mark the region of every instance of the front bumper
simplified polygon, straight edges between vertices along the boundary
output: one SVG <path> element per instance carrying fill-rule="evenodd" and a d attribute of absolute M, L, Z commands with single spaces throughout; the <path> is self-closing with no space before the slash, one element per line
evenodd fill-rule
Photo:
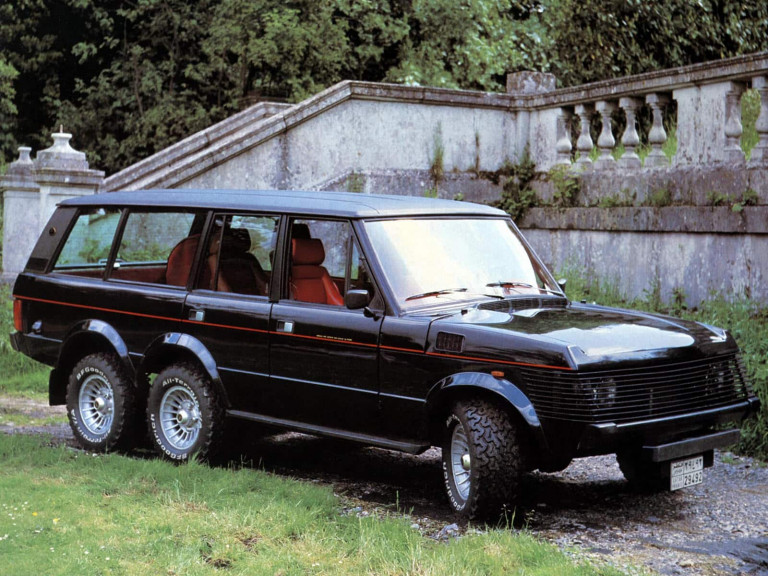
<path fill-rule="evenodd" d="M 760 400 L 756 397 L 750 397 L 744 401 L 727 406 L 686 414 L 627 423 L 600 423 L 588 425 L 584 430 L 577 448 L 578 455 L 587 455 L 613 453 L 629 447 L 661 446 L 686 441 L 691 437 L 696 438 L 703 432 L 715 426 L 731 422 L 740 422 L 760 409 Z M 734 442 L 729 442 L 716 447 L 721 447 Z"/>

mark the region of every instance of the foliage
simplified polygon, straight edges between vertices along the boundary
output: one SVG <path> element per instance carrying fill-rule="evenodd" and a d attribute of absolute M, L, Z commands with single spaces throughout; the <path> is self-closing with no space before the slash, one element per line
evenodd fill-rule
<path fill-rule="evenodd" d="M 560 207 L 568 207 L 575 206 L 577 202 L 580 189 L 580 181 L 577 173 L 573 170 L 571 166 L 561 164 L 551 168 L 548 174 L 549 179 L 554 188 L 553 201 L 553 205 Z"/>
<path fill-rule="evenodd" d="M 727 301 L 723 295 L 717 294 L 693 307 L 687 306 L 685 290 L 679 287 L 673 291 L 669 304 L 664 303 L 658 281 L 645 290 L 643 298 L 631 299 L 621 293 L 615 280 L 595 278 L 572 265 L 567 265 L 558 276 L 568 277 L 568 297 L 576 301 L 582 300 L 595 301 L 602 305 L 639 309 L 657 313 L 668 314 L 728 329 L 737 341 L 741 350 L 749 380 L 764 406 L 768 405 L 768 308 L 746 297 L 739 297 Z M 739 447 L 739 451 L 768 461 L 768 411 L 762 409 L 756 418 L 746 421 L 742 429 L 742 437 Z"/>
<path fill-rule="evenodd" d="M 492 175 L 484 175 L 497 184 L 501 177 L 505 178 L 502 188 L 501 197 L 494 205 L 510 214 L 515 222 L 522 220 L 527 210 L 537 204 L 538 198 L 531 185 L 536 176 L 535 164 L 531 158 L 529 148 L 526 146 L 518 162 L 514 163 L 506 161 L 500 170 Z"/>
<path fill-rule="evenodd" d="M 540 3 L 535 0 L 514 1 L 510 0 L 413 0 L 407 15 L 409 34 L 400 51 L 400 63 L 387 72 L 386 79 L 408 84 L 470 89 L 503 90 L 506 72 L 547 68 L 546 32 L 539 16 Z"/>
<path fill-rule="evenodd" d="M 648 2 L 640 0 L 544 0 L 544 18 L 547 23 L 551 70 L 565 86 L 712 60 L 768 49 L 768 5 L 762 0 L 743 0 L 735 3 L 719 0 Z"/>
<path fill-rule="evenodd" d="M 201 575 L 216 574 L 453 574 L 566 575 L 619 575 L 618 570 L 574 563 L 566 554 L 524 532 L 507 529 L 489 529 L 446 544 L 433 541 L 412 528 L 408 517 L 395 516 L 384 510 L 366 517 L 343 511 L 331 487 L 290 479 L 258 469 L 248 462 L 235 468 L 213 468 L 193 462 L 180 466 L 156 459 L 134 458 L 117 454 L 85 454 L 63 446 L 50 447 L 47 438 L 0 435 L 0 495 L 0 543 L 4 571 L 9 574 L 121 574 L 144 575 L 169 574 Z"/>
<path fill-rule="evenodd" d="M 759 137 L 756 128 L 756 123 L 760 110 L 760 96 L 757 90 L 751 89 L 744 92 L 741 98 L 741 118 L 743 130 L 740 145 L 745 154 L 747 160 L 750 159 L 752 150 L 759 141 Z"/>
<path fill-rule="evenodd" d="M 664 188 L 651 190 L 644 203 L 646 206 L 662 208 L 672 204 L 672 194 L 668 189 Z"/>

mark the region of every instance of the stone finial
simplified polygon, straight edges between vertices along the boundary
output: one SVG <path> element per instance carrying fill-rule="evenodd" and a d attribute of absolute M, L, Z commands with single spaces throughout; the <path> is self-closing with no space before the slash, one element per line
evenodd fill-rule
<path fill-rule="evenodd" d="M 553 74 L 531 71 L 522 71 L 507 74 L 506 91 L 509 94 L 522 95 L 530 95 L 541 94 L 553 91 L 556 87 L 556 78 Z"/>
<path fill-rule="evenodd" d="M 88 171 L 89 167 L 85 153 L 77 151 L 70 146 L 70 141 L 72 134 L 60 132 L 52 134 L 54 144 L 50 147 L 37 153 L 36 163 L 38 170 L 56 170 L 79 171 Z"/>

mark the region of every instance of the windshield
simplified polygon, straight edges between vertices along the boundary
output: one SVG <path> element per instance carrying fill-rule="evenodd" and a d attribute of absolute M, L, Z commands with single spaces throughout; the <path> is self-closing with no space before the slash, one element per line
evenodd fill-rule
<path fill-rule="evenodd" d="M 389 286 L 394 293 L 400 307 L 406 309 L 435 303 L 436 299 L 466 300 L 481 297 L 493 297 L 500 298 L 517 295 L 536 295 L 560 291 L 546 272 L 531 257 L 510 223 L 503 219 L 414 219 L 369 221 L 364 224 Z"/>

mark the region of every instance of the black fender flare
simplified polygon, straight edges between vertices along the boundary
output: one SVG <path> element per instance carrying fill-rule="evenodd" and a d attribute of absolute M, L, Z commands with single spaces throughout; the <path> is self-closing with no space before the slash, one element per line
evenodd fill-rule
<path fill-rule="evenodd" d="M 225 406 L 229 405 L 227 394 L 221 379 L 217 364 L 212 354 L 200 340 L 186 333 L 170 332 L 157 337 L 146 349 L 138 370 L 140 374 L 147 374 L 157 371 L 155 367 L 167 364 L 163 360 L 182 354 L 187 357 L 192 356 L 208 376 Z"/>
<path fill-rule="evenodd" d="M 105 321 L 97 319 L 86 319 L 78 322 L 72 326 L 64 338 L 56 364 L 49 377 L 49 405 L 57 405 L 66 403 L 66 388 L 69 375 L 69 369 L 81 355 L 72 353 L 85 341 L 90 340 L 91 344 L 86 347 L 94 350 L 109 351 L 118 357 L 121 365 L 134 383 L 136 373 L 128 351 L 127 346 L 117 330 Z M 95 346 L 91 343 L 94 339 L 99 343 Z"/>
<path fill-rule="evenodd" d="M 447 405 L 445 400 L 452 392 L 461 390 L 469 392 L 481 390 L 494 396 L 504 404 L 515 410 L 526 425 L 540 453 L 550 453 L 549 447 L 540 421 L 534 407 L 529 399 L 520 388 L 505 378 L 498 378 L 484 372 L 462 372 L 443 378 L 431 389 L 427 397 L 427 407 L 430 414 L 434 415 Z"/>

